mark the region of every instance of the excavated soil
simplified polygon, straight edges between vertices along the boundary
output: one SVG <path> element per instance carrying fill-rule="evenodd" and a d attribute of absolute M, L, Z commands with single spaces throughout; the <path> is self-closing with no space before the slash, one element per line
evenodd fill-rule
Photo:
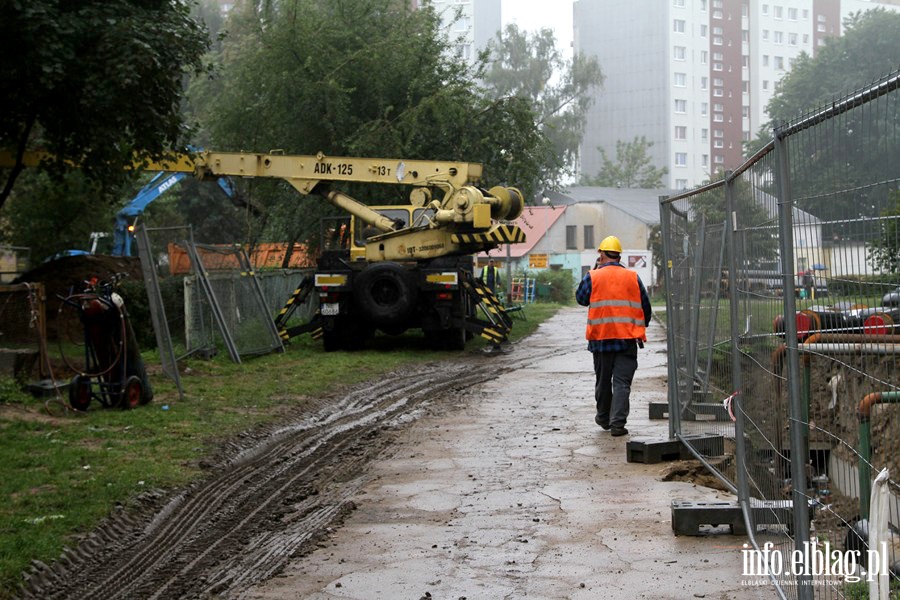
<path fill-rule="evenodd" d="M 140 259 L 133 257 L 98 255 L 84 255 L 78 256 L 64 257 L 44 263 L 18 277 L 13 283 L 42 283 L 45 291 L 48 335 L 56 331 L 56 320 L 62 298 L 83 291 L 85 282 L 94 277 L 108 281 L 115 276 L 124 276 L 125 281 L 143 281 Z"/>

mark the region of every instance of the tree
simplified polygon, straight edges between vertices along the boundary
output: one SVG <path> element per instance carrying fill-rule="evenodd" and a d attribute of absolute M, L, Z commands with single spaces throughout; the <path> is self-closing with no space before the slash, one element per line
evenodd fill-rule
<path fill-rule="evenodd" d="M 897 102 L 889 102 L 849 111 L 831 121 L 827 128 L 812 129 L 819 134 L 795 135 L 789 141 L 791 157 L 791 185 L 798 207 L 824 221 L 832 221 L 822 229 L 826 237 L 852 235 L 840 222 L 855 217 L 876 217 L 889 205 L 885 186 L 870 186 L 875 182 L 896 179 L 896 157 L 900 151 L 900 141 L 895 133 L 900 122 L 900 112 Z M 896 57 L 900 54 L 900 14 L 880 9 L 853 15 L 846 20 L 844 36 L 828 38 L 814 58 L 804 54 L 795 59 L 791 70 L 781 81 L 767 107 L 771 122 L 761 129 L 757 139 L 745 146 L 745 153 L 756 151 L 771 139 L 774 124 L 786 123 L 834 102 L 846 95 L 869 86 L 875 81 L 897 69 Z"/>
<path fill-rule="evenodd" d="M 23 169 L 21 153 L 31 150 L 45 150 L 52 156 L 42 166 L 57 177 L 66 170 L 66 160 L 76 163 L 88 181 L 113 189 L 130 175 L 122 170 L 137 158 L 158 157 L 185 142 L 186 124 L 180 109 L 184 71 L 202 71 L 201 59 L 209 44 L 205 29 L 190 16 L 188 3 L 182 0 L 107 0 L 103 2 L 43 0 L 5 2 L 0 26 L 0 74 L 0 147 L 12 153 L 16 166 L 5 172 L 0 191 L 0 208 L 6 201 Z"/>
<path fill-rule="evenodd" d="M 880 237 L 871 243 L 869 249 L 869 262 L 877 269 L 893 274 L 900 272 L 900 191 L 893 191 L 891 195 L 893 206 L 883 211 L 880 221 Z"/>
<path fill-rule="evenodd" d="M 553 149 L 537 125 L 532 104 L 517 98 L 486 98 L 473 83 L 474 73 L 447 53 L 448 43 L 434 9 L 411 10 L 405 0 L 288 0 L 277 3 L 237 4 L 227 24 L 229 34 L 216 58 L 218 77 L 197 79 L 191 87 L 191 106 L 202 121 L 202 143 L 218 150 L 282 150 L 286 153 L 397 157 L 438 160 L 462 160 L 484 164 L 484 184 L 516 185 L 528 196 L 537 189 L 540 173 L 554 163 Z M 318 233 L 318 218 L 337 212 L 323 202 L 304 203 L 303 218 L 299 218 L 297 193 L 280 182 L 254 182 L 252 195 L 269 206 L 265 235 L 276 240 L 307 239 Z M 392 186 L 358 186 L 346 190 L 364 202 L 386 204 L 409 200 Z"/>
<path fill-rule="evenodd" d="M 550 140 L 558 160 L 551 170 L 543 174 L 548 187 L 557 186 L 562 175 L 574 173 L 586 122 L 586 114 L 592 103 L 594 90 L 602 85 L 604 77 L 596 58 L 578 54 L 570 61 L 564 59 L 558 49 L 552 29 L 542 29 L 531 36 L 514 25 L 509 25 L 489 43 L 489 56 L 484 81 L 492 98 L 517 97 L 527 99 L 534 107 L 542 133 Z"/>
<path fill-rule="evenodd" d="M 662 178 L 669 172 L 666 167 L 658 168 L 651 164 L 651 159 L 647 151 L 654 143 L 647 140 L 644 136 L 636 137 L 630 142 L 616 141 L 616 162 L 610 160 L 603 148 L 598 147 L 603 166 L 594 177 L 586 176 L 582 178 L 581 185 L 628 188 L 655 188 L 662 187 Z"/>

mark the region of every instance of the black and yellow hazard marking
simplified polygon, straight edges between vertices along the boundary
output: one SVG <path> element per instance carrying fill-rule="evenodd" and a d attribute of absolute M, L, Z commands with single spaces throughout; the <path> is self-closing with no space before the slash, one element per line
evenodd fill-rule
<path fill-rule="evenodd" d="M 522 243 L 526 241 L 525 233 L 518 226 L 501 224 L 486 232 L 460 233 L 453 234 L 451 237 L 451 242 L 457 244 L 483 244 L 487 243 L 500 244 L 505 244 Z"/>

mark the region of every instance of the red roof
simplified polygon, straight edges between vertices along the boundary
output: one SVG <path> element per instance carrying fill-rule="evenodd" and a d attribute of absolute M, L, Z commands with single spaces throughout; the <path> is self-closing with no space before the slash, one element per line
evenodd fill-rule
<path fill-rule="evenodd" d="M 526 239 L 525 243 L 509 245 L 509 254 L 511 258 L 520 258 L 530 253 L 534 247 L 542 238 L 552 226 L 565 212 L 567 206 L 526 206 L 518 219 L 514 223 L 525 233 Z M 506 254 L 506 246 L 502 245 L 489 253 L 496 258 L 504 258 Z M 483 252 L 478 254 L 478 259 L 485 259 L 489 254 Z"/>

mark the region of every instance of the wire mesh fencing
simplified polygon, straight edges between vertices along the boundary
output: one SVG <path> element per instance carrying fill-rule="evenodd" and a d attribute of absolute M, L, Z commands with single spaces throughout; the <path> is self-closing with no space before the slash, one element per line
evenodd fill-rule
<path fill-rule="evenodd" d="M 883 571 L 900 560 L 889 532 L 900 525 L 896 458 L 900 445 L 900 387 L 897 352 L 900 347 L 900 164 L 900 75 L 894 74 L 868 88 L 776 129 L 773 141 L 723 180 L 661 201 L 661 220 L 666 261 L 670 430 L 736 492 L 754 549 L 769 545 L 777 559 L 765 570 L 782 597 L 858 598 L 855 586 L 866 586 L 879 569 L 865 552 L 870 538 L 888 541 L 878 548 Z M 863 581 L 824 569 L 797 568 L 794 552 L 846 552 L 858 550 Z M 887 468 L 885 510 L 876 518 L 870 512 L 874 477 Z M 708 456 L 695 438 L 711 434 L 726 438 L 724 456 Z"/>

